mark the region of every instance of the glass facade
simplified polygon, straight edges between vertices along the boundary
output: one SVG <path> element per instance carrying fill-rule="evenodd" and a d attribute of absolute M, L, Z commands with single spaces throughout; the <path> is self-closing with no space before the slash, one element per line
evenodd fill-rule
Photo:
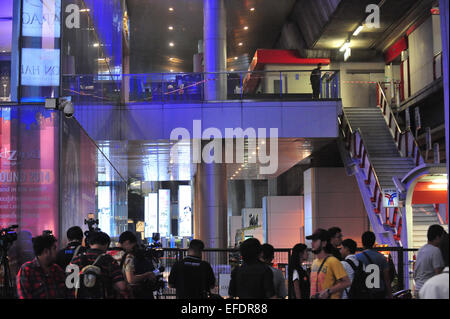
<path fill-rule="evenodd" d="M 11 101 L 11 63 L 13 36 L 13 0 L 3 0 L 0 9 L 0 101 L 7 102 Z"/>

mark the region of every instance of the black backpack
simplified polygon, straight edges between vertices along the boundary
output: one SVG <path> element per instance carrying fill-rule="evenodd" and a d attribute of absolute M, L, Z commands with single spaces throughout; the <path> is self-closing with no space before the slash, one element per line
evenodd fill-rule
<path fill-rule="evenodd" d="M 349 299 L 373 299 L 374 290 L 367 287 L 366 282 L 369 273 L 366 273 L 363 266 L 363 264 L 360 260 L 358 268 L 350 259 L 343 260 L 348 263 L 352 268 L 354 272 L 354 277 L 352 283 L 349 290 L 346 289 L 347 293 Z M 364 254 L 368 259 L 371 264 L 372 262 L 368 255 L 364 253 Z"/>
<path fill-rule="evenodd" d="M 78 299 L 106 299 L 106 290 L 104 277 L 103 277 L 101 268 L 97 265 L 100 261 L 106 254 L 100 254 L 92 264 L 89 264 L 86 254 L 80 255 L 82 268 L 80 272 L 80 287 L 76 289 L 75 298 Z"/>

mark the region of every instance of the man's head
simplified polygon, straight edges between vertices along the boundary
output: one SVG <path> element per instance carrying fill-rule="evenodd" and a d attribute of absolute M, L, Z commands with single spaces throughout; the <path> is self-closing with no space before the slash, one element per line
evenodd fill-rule
<path fill-rule="evenodd" d="M 340 252 L 343 258 L 345 258 L 350 255 L 354 255 L 356 252 L 357 247 L 357 243 L 353 240 L 351 239 L 347 239 L 343 241 L 342 242 L 342 246 L 340 250 Z"/>
<path fill-rule="evenodd" d="M 312 242 L 312 252 L 317 255 L 324 251 L 329 254 L 330 242 L 330 236 L 327 230 L 322 229 L 318 229 L 311 235 L 306 237 L 307 240 L 311 240 Z"/>
<path fill-rule="evenodd" d="M 321 69 L 322 67 L 322 63 L 319 63 L 317 66 L 317 68 Z"/>
<path fill-rule="evenodd" d="M 97 249 L 106 251 L 107 250 L 109 246 L 111 241 L 109 235 L 103 232 L 94 232 L 89 236 L 88 241 L 89 239 L 90 248 L 95 249 Z"/>
<path fill-rule="evenodd" d="M 47 265 L 51 264 L 56 260 L 57 252 L 57 239 L 52 235 L 42 235 L 32 239 L 33 247 L 34 252 L 37 257 Z"/>
<path fill-rule="evenodd" d="M 261 256 L 261 261 L 270 264 L 274 258 L 274 247 L 271 245 L 266 243 L 261 246 L 262 253 Z"/>
<path fill-rule="evenodd" d="M 338 247 L 342 244 L 342 237 L 343 239 L 342 230 L 338 227 L 333 227 L 327 230 L 330 236 L 330 242 L 333 246 L 337 248 Z"/>
<path fill-rule="evenodd" d="M 240 252 L 244 262 L 249 263 L 253 263 L 257 262 L 259 257 L 261 253 L 261 245 L 258 239 L 254 238 L 249 238 L 242 243 L 240 247 Z"/>
<path fill-rule="evenodd" d="M 202 257 L 202 253 L 204 249 L 205 245 L 204 244 L 201 240 L 195 239 L 191 241 L 189 245 L 188 254 L 194 256 L 201 258 Z"/>
<path fill-rule="evenodd" d="M 76 241 L 82 242 L 83 238 L 83 233 L 82 229 L 78 226 L 76 226 L 69 228 L 67 231 L 67 237 L 69 242 Z"/>
<path fill-rule="evenodd" d="M 376 241 L 376 237 L 374 233 L 370 231 L 366 231 L 368 232 L 363 233 L 362 238 L 362 243 L 364 248 L 366 249 L 370 249 L 374 247 Z"/>
<path fill-rule="evenodd" d="M 135 234 L 133 232 L 129 231 L 124 231 L 119 237 L 119 243 L 122 248 L 127 252 L 131 252 L 133 249 L 137 244 L 137 238 Z"/>
<path fill-rule="evenodd" d="M 441 241 L 441 239 L 445 232 L 442 226 L 438 225 L 433 225 L 429 227 L 427 234 L 428 242 L 433 245 L 435 246 L 439 246 Z"/>

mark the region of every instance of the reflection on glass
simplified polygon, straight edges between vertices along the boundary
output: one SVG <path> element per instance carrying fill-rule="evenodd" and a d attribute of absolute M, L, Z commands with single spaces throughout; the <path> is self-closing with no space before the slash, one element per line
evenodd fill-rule
<path fill-rule="evenodd" d="M 13 0 L 2 0 L 0 8 L 0 101 L 11 101 L 11 60 L 12 44 L 13 22 Z"/>

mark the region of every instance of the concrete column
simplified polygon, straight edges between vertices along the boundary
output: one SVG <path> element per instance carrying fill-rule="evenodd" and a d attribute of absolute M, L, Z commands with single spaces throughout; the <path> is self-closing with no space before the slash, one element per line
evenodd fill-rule
<path fill-rule="evenodd" d="M 207 248 L 227 248 L 227 183 L 226 168 L 225 164 L 207 164 L 203 163 L 198 165 L 197 172 L 197 189 L 195 190 L 198 194 L 199 231 L 198 238 L 202 240 Z"/>
<path fill-rule="evenodd" d="M 449 115 L 449 74 L 448 70 L 449 66 L 449 0 L 440 0 L 440 7 L 441 27 L 442 49 L 443 55 L 442 57 L 443 61 L 443 65 L 444 97 L 445 107 L 446 147 L 447 174 L 449 174 Z"/>
<path fill-rule="evenodd" d="M 217 72 L 226 72 L 227 47 L 226 42 L 226 11 L 224 3 L 224 0 L 204 0 L 204 50 L 205 76 L 205 90 L 204 94 L 207 101 L 218 100 L 225 100 L 227 92 L 227 79 L 226 74 L 217 74 Z"/>
<path fill-rule="evenodd" d="M 277 178 L 273 178 L 268 180 L 268 196 L 278 196 L 278 180 Z"/>
<path fill-rule="evenodd" d="M 255 203 L 255 186 L 253 181 L 251 180 L 246 180 L 244 181 L 245 185 L 245 208 L 256 208 Z"/>

